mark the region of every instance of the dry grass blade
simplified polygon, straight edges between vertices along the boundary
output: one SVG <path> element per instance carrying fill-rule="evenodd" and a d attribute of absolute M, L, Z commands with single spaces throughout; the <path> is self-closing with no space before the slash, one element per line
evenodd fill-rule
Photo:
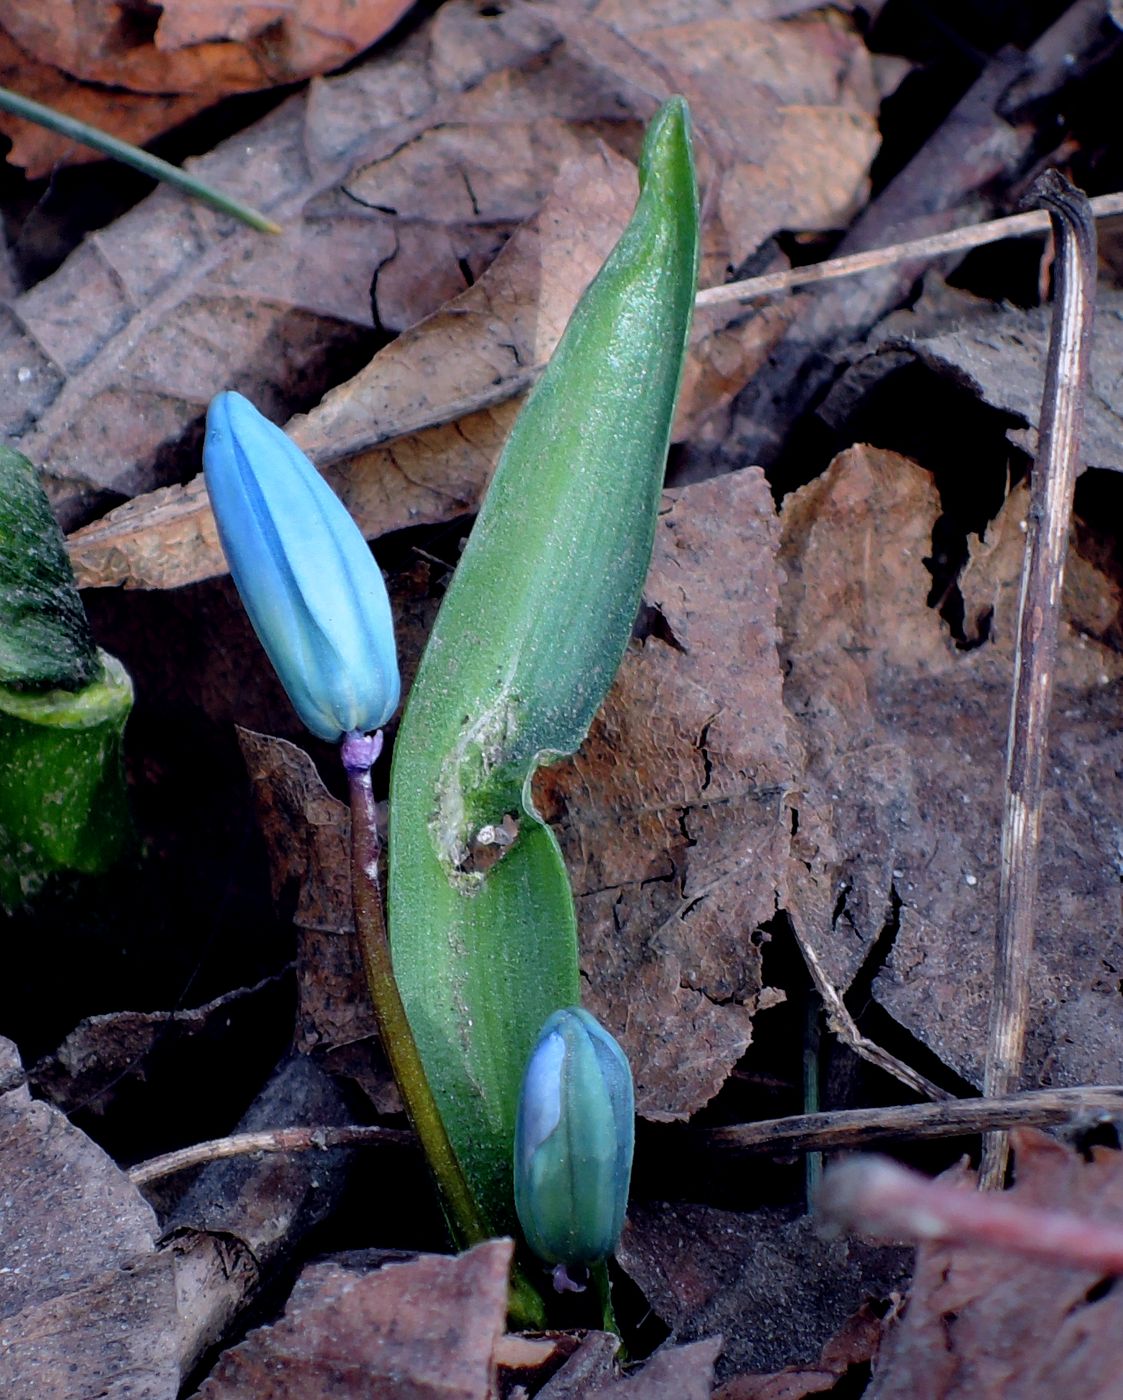
<path fill-rule="evenodd" d="M 1096 272 L 1095 227 L 1087 198 L 1052 170 L 1040 179 L 1034 192 L 1052 216 L 1056 244 L 1055 305 L 1048 356 L 1019 604 L 1014 682 L 1009 721 L 996 941 L 995 984 L 988 1036 L 984 1091 L 989 1097 L 1004 1094 L 1016 1087 L 1021 1074 L 1027 1026 L 1044 768 L 1047 756 L 1048 722 L 1056 666 L 1058 623 L 1090 348 Z M 985 1141 L 979 1185 L 997 1189 L 1004 1181 L 1009 1148 L 1005 1134 L 995 1134 Z"/>

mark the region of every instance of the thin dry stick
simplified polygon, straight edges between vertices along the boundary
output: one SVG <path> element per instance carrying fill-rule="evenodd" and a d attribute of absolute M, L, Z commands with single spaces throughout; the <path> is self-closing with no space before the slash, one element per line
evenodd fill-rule
<path fill-rule="evenodd" d="M 1027 1092 L 994 1099 L 981 1098 L 895 1107 L 833 1111 L 785 1117 L 712 1129 L 701 1135 L 704 1143 L 729 1150 L 782 1155 L 802 1152 L 850 1150 L 883 1140 L 970 1135 L 995 1129 L 1028 1126 L 1092 1125 L 1123 1115 L 1123 1086 L 1113 1085 Z"/>
<path fill-rule="evenodd" d="M 906 260 L 944 255 L 1007 239 L 1041 233 L 1049 228 L 1049 215 L 1039 211 L 1030 211 L 809 265 L 700 290 L 694 305 L 699 309 L 734 302 L 747 302 L 783 293 L 805 285 L 852 276 Z M 479 392 L 381 423 L 366 422 L 333 437 L 329 444 L 302 444 L 321 468 L 423 429 L 454 422 L 468 414 L 497 406 L 530 388 L 544 372 L 544 363 L 526 367 Z M 1095 197 L 1090 204 L 1097 218 L 1123 214 L 1123 192 Z"/>
<path fill-rule="evenodd" d="M 1041 810 L 1061 597 L 1090 347 L 1096 273 L 1095 228 L 1087 198 L 1053 170 L 1035 184 L 1034 195 L 1051 213 L 1056 243 L 1054 311 L 1046 369 L 1037 454 L 1033 468 L 1027 544 L 1022 576 L 1007 749 L 996 941 L 996 961 L 983 1090 L 990 1097 L 1008 1094 L 1020 1081 L 1028 1016 Z M 979 1186 L 998 1189 L 1004 1182 L 1008 1157 L 1007 1135 L 999 1132 L 985 1140 Z"/>
<path fill-rule="evenodd" d="M 828 1225 L 885 1240 L 935 1241 L 993 1249 L 1065 1268 L 1084 1268 L 1096 1273 L 1123 1274 L 1123 1226 L 1114 1221 L 1081 1216 L 1073 1212 L 1025 1204 L 1009 1197 L 979 1194 L 945 1182 L 929 1180 L 885 1158 L 855 1157 L 834 1167 L 826 1176 L 819 1200 L 821 1216 Z"/>
<path fill-rule="evenodd" d="M 138 1187 L 198 1166 L 238 1156 L 273 1153 L 289 1153 L 357 1146 L 401 1146 L 415 1148 L 418 1140 L 411 1131 L 368 1125 L 345 1125 L 341 1126 L 298 1127 L 245 1132 L 203 1142 L 149 1159 L 132 1167 L 127 1174 L 131 1183 Z"/>
<path fill-rule="evenodd" d="M 700 1135 L 704 1145 L 737 1151 L 778 1154 L 853 1149 L 884 1140 L 966 1135 L 1002 1127 L 1092 1125 L 1123 1116 L 1123 1084 L 1028 1092 L 997 1099 L 977 1099 L 873 1109 L 841 1110 L 779 1118 L 710 1130 Z M 418 1147 L 413 1132 L 370 1125 L 322 1126 L 257 1130 L 206 1141 L 138 1163 L 126 1173 L 137 1188 L 188 1169 L 237 1156 L 329 1150 L 342 1147 Z"/>
<path fill-rule="evenodd" d="M 935 1101 L 951 1100 L 953 1096 L 922 1074 L 863 1035 L 846 1006 L 843 997 L 827 975 L 813 947 L 802 935 L 794 919 L 792 925 L 797 944 L 822 1003 L 829 1030 L 856 1054 L 884 1071 L 913 1091 Z"/>
<path fill-rule="evenodd" d="M 963 252 L 989 243 L 1046 232 L 1051 224 L 1048 212 L 1033 210 L 833 259 L 803 267 L 766 274 L 745 280 L 704 289 L 696 297 L 696 308 L 758 299 L 809 284 L 851 276 L 915 258 L 933 258 L 953 252 Z M 1095 219 L 1123 214 L 1123 191 L 1095 197 L 1088 203 Z"/>

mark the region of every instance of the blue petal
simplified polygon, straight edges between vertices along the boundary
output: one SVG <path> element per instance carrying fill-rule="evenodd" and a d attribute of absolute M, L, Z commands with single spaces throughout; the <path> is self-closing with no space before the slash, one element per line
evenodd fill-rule
<path fill-rule="evenodd" d="M 333 740 L 355 728 L 365 732 L 381 727 L 397 707 L 400 689 L 391 613 L 382 576 L 361 533 L 338 498 L 296 445 L 240 395 L 229 391 L 216 397 L 209 409 L 204 454 L 205 475 L 224 552 L 249 617 L 301 719 L 318 737 Z"/>

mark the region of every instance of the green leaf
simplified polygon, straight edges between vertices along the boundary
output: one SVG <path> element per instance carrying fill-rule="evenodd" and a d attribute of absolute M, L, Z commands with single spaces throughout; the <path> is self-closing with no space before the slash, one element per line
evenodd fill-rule
<path fill-rule="evenodd" d="M 15 691 L 0 687 L 0 906 L 14 908 L 35 892 L 46 876 L 58 870 L 97 874 L 109 868 L 130 846 L 132 830 L 128 814 L 122 758 L 122 735 L 133 701 L 132 683 L 119 660 L 100 652 L 96 678 L 81 690 Z"/>
<path fill-rule="evenodd" d="M 697 196 L 686 104 L 677 97 L 661 108 L 648 133 L 640 165 L 641 192 L 632 221 L 578 306 L 548 367 L 516 422 L 430 638 L 396 741 L 391 784 L 389 914 L 395 971 L 432 1087 L 472 1189 L 494 1228 L 512 1228 L 511 1156 L 516 1104 L 526 1059 L 548 1014 L 579 1001 L 576 924 L 569 882 L 556 840 L 532 807 L 529 782 L 537 766 L 578 747 L 618 668 L 631 632 L 653 544 L 659 496 L 694 299 L 698 252 Z"/>
<path fill-rule="evenodd" d="M 64 539 L 39 480 L 37 469 L 20 453 L 0 445 L 0 685 L 31 689 L 79 689 L 99 675 L 101 666 L 75 582 Z"/>

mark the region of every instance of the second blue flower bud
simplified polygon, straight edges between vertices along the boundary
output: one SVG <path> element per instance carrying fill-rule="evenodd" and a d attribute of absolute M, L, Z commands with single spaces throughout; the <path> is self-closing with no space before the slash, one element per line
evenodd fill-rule
<path fill-rule="evenodd" d="M 561 1266 L 593 1264 L 606 1258 L 616 1247 L 625 1219 L 634 1144 L 634 1092 L 630 1067 L 622 1048 L 588 1011 L 578 1007 L 557 1011 L 547 1020 L 528 1061 L 516 1121 L 514 1168 L 515 1206 L 528 1244 L 542 1260 Z"/>

